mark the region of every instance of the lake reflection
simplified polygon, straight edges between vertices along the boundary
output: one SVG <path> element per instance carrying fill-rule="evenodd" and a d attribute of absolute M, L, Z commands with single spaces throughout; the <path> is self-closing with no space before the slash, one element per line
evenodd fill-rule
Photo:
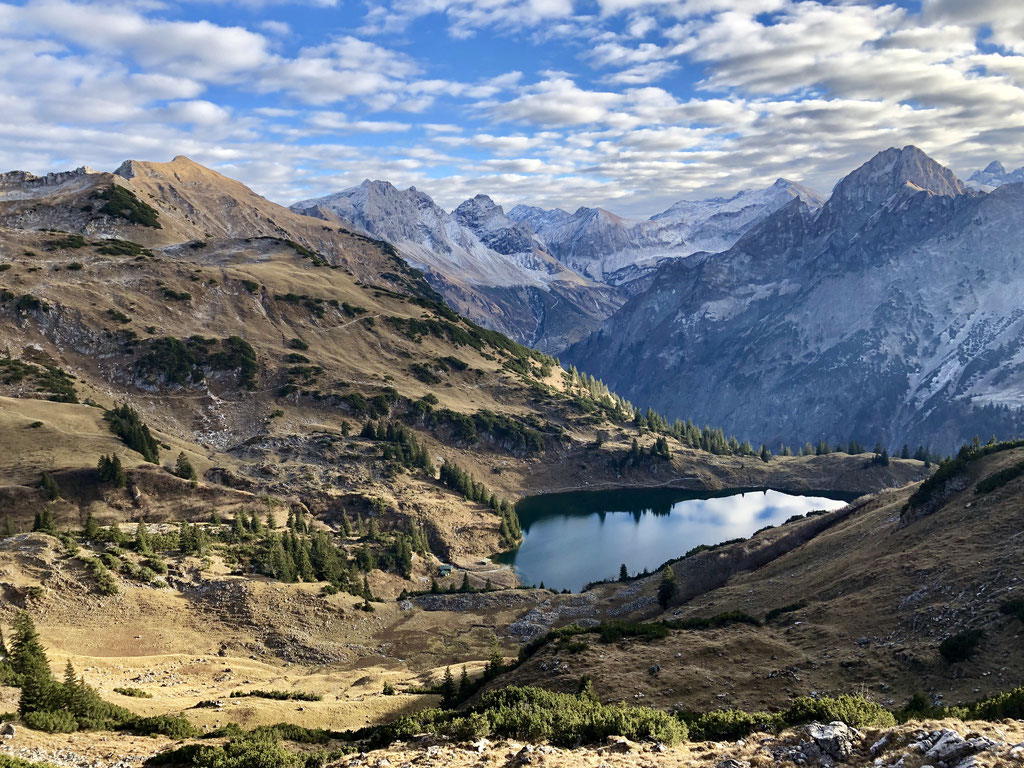
<path fill-rule="evenodd" d="M 840 509 L 846 502 L 837 494 L 806 496 L 788 494 L 772 490 L 703 494 L 674 490 L 658 489 L 556 494 L 528 498 L 516 505 L 525 536 L 519 549 L 494 558 L 498 561 L 513 564 L 524 584 L 545 584 L 548 588 L 579 590 L 588 582 L 617 577 L 621 563 L 625 563 L 631 574 L 647 569 L 653 569 L 672 558 L 679 557 L 695 546 L 745 537 L 766 526 L 780 524 L 792 516 L 810 511 Z"/>

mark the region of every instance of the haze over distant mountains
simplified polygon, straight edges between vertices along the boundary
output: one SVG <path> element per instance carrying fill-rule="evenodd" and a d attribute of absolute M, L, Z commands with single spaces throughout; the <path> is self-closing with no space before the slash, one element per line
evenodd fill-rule
<path fill-rule="evenodd" d="M 624 218 L 603 209 L 581 207 L 574 212 L 519 205 L 507 212 L 483 193 L 465 201 L 450 213 L 442 209 L 426 194 L 414 188 L 400 190 L 385 181 L 364 181 L 362 185 L 327 196 L 294 204 L 292 211 L 343 223 L 368 235 L 391 242 L 410 263 L 424 271 L 437 289 L 460 311 L 525 343 L 554 353 L 595 330 L 637 287 L 636 282 L 653 271 L 660 260 L 687 257 L 696 252 L 724 250 L 764 218 L 797 197 L 816 209 L 823 201 L 815 192 L 783 179 L 764 190 L 745 190 L 731 197 L 692 202 L 683 200 L 649 219 Z"/>

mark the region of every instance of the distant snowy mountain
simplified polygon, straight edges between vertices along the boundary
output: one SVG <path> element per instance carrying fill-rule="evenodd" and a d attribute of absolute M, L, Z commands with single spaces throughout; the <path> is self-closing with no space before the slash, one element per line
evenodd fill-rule
<path fill-rule="evenodd" d="M 624 218 L 600 208 L 581 208 L 572 214 L 560 209 L 548 210 L 522 205 L 514 207 L 507 215 L 510 219 L 528 224 L 555 257 L 573 270 L 599 281 L 614 283 L 613 275 L 631 267 L 651 266 L 666 258 L 680 258 L 699 252 L 718 252 L 728 249 L 748 230 L 794 199 L 800 199 L 813 209 L 820 207 L 824 200 L 810 189 L 780 178 L 770 187 L 759 190 L 744 190 L 729 198 L 715 198 L 699 201 L 681 201 L 649 219 Z"/>
<path fill-rule="evenodd" d="M 456 309 L 486 326 L 500 330 L 525 344 L 556 352 L 589 333 L 621 303 L 614 290 L 579 275 L 559 263 L 528 228 L 505 216 L 503 209 L 483 194 L 462 203 L 452 214 L 445 211 L 426 194 L 413 188 L 400 190 L 386 181 L 366 181 L 356 187 L 323 197 L 294 204 L 291 208 L 295 212 L 341 222 L 373 237 L 390 242 L 408 262 L 424 272 L 428 278 Z"/>
<path fill-rule="evenodd" d="M 999 161 L 993 161 L 983 170 L 974 172 L 967 180 L 966 185 L 972 188 L 984 191 L 989 191 L 1009 183 L 1024 183 L 1024 166 L 1008 173 Z"/>
<path fill-rule="evenodd" d="M 365 181 L 357 187 L 292 205 L 292 211 L 346 223 L 349 227 L 393 244 L 409 263 L 425 272 L 434 285 L 459 311 L 522 342 L 554 353 L 587 336 L 629 296 L 647 287 L 647 279 L 662 261 L 701 252 L 726 250 L 755 225 L 796 198 L 816 210 L 823 202 L 815 192 L 783 179 L 765 189 L 743 191 L 731 197 L 679 202 L 650 219 L 626 219 L 603 209 L 581 207 L 574 213 L 520 205 L 508 212 L 481 193 L 448 213 L 415 187 L 402 190 L 385 181 Z"/>

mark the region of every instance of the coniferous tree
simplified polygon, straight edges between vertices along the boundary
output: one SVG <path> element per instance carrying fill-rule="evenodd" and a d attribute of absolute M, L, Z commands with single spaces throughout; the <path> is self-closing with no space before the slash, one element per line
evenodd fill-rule
<path fill-rule="evenodd" d="M 46 508 L 36 512 L 32 531 L 44 533 L 51 535 L 56 535 L 56 531 L 51 509 Z"/>
<path fill-rule="evenodd" d="M 629 576 L 626 564 L 622 563 L 619 570 L 619 581 L 624 582 L 629 580 Z"/>
<path fill-rule="evenodd" d="M 180 478 L 192 481 L 197 479 L 196 473 L 191 463 L 184 452 L 179 452 L 175 464 L 174 474 Z"/>
<path fill-rule="evenodd" d="M 469 694 L 471 686 L 466 666 L 462 665 L 458 689 L 458 698 L 460 701 L 465 699 Z"/>
<path fill-rule="evenodd" d="M 659 603 L 663 609 L 666 609 L 677 592 L 677 586 L 673 569 L 670 565 L 666 565 L 664 569 L 661 581 L 658 588 L 657 595 Z"/>
<path fill-rule="evenodd" d="M 83 528 L 83 535 L 87 541 L 93 541 L 97 539 L 100 533 L 100 528 L 90 508 L 86 513 L 86 517 Z"/>
<path fill-rule="evenodd" d="M 57 483 L 49 474 L 44 472 L 41 477 L 40 486 L 49 501 L 53 501 L 61 498 L 61 491 Z"/>
<path fill-rule="evenodd" d="M 450 669 L 450 667 L 446 667 L 441 686 L 440 691 L 442 698 L 442 706 L 449 707 L 453 705 L 456 700 L 457 690 L 454 678 Z"/>
<path fill-rule="evenodd" d="M 22 715 L 34 711 L 47 711 L 55 708 L 56 681 L 54 679 L 43 647 L 31 616 L 26 611 L 20 611 L 12 622 L 14 631 L 11 650 L 11 660 L 14 671 L 20 676 L 22 681 L 19 711 Z"/>
<path fill-rule="evenodd" d="M 120 460 L 116 453 L 109 456 L 105 455 L 100 457 L 97 467 L 98 476 L 101 482 L 108 483 L 120 488 L 127 486 L 127 477 Z"/>
<path fill-rule="evenodd" d="M 144 520 L 139 520 L 136 527 L 134 543 L 136 551 L 142 554 L 151 554 L 151 541 L 148 530 Z"/>
<path fill-rule="evenodd" d="M 2 523 L 0 523 L 0 538 L 6 538 L 13 535 L 14 531 L 9 514 L 5 514 Z"/>
<path fill-rule="evenodd" d="M 504 658 L 496 637 L 492 639 L 491 650 L 486 668 L 486 673 L 488 677 L 494 677 L 501 673 L 504 668 Z"/>
<path fill-rule="evenodd" d="M 904 444 L 900 456 L 901 459 L 909 459 L 911 458 L 909 446 L 908 444 Z"/>

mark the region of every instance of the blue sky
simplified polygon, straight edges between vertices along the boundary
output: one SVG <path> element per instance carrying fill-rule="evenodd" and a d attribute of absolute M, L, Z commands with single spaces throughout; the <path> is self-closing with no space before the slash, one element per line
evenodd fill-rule
<path fill-rule="evenodd" d="M 914 143 L 963 175 L 995 158 L 1012 167 L 1024 163 L 1024 4 L 999 0 L 927 0 L 897 4 L 792 0 L 223 0 L 214 2 L 30 0 L 0 4 L 0 168 L 46 172 L 85 164 L 109 170 L 125 159 L 167 160 L 180 153 L 242 180 L 273 200 L 286 203 L 352 186 L 368 176 L 423 189 L 448 208 L 481 191 L 507 206 L 520 202 L 551 206 L 600 205 L 627 215 L 651 214 L 674 202 L 765 186 L 781 175 L 826 192 L 839 177 L 884 147 Z"/>

